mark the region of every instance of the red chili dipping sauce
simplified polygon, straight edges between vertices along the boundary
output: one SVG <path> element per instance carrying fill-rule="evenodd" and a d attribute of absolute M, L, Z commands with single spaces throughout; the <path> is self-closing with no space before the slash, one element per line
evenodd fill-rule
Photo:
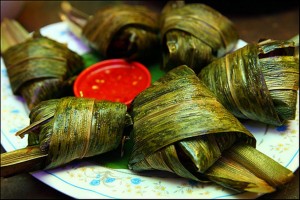
<path fill-rule="evenodd" d="M 139 93 L 151 85 L 151 76 L 149 70 L 145 66 L 140 63 L 136 62 L 129 62 L 123 59 L 112 59 L 99 62 L 89 67 L 80 73 L 76 79 L 73 88 L 75 96 L 78 97 L 95 98 L 101 100 L 107 100 L 115 102 L 119 102 L 124 103 L 128 106 Z"/>

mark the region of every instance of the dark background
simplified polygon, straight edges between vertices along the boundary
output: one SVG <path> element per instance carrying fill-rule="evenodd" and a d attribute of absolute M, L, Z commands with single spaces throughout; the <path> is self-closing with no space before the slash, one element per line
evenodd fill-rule
<path fill-rule="evenodd" d="M 235 24 L 241 39 L 249 43 L 256 42 L 260 39 L 264 38 L 277 39 L 288 39 L 299 34 L 299 2 L 295 0 L 278 1 L 246 0 L 244 1 L 197 1 L 209 5 L 220 12 L 231 20 Z M 27 199 L 70 199 L 70 197 L 65 195 L 41 182 L 28 174 L 21 174 L 7 178 L 1 178 L 1 199 L 16 199 L 20 198 Z M 60 22 L 59 14 L 61 1 L 24 1 L 23 6 L 16 18 L 29 32 L 36 30 L 46 25 L 58 22 Z M 270 194 L 263 195 L 258 199 L 299 199 L 299 170 L 297 170 L 295 179 L 280 190 Z M 109 3 L 114 3 L 117 1 L 70 1 L 73 6 L 91 15 L 97 11 L 99 7 Z M 146 4 L 150 7 L 160 10 L 167 1 L 123 1 L 133 4 Z M 1 145 L 1 153 L 6 152 Z M 188 3 L 196 1 L 186 1 Z M 6 8 L 1 7 L 1 11 Z M 1 6 L 4 1 L 1 0 Z"/>

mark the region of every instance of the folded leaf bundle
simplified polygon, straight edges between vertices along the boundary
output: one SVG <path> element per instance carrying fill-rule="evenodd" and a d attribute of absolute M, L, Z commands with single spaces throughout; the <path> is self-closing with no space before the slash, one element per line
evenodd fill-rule
<path fill-rule="evenodd" d="M 159 13 L 143 5 L 135 5 L 123 4 L 125 3 L 104 6 L 97 11 L 94 15 L 87 17 L 67 3 L 66 2 L 61 6 L 65 14 L 62 15 L 62 19 L 69 22 L 70 26 L 73 26 L 73 30 L 87 43 L 92 47 L 100 52 L 101 55 L 106 58 L 124 58 L 134 60 L 142 60 L 150 57 L 154 54 L 148 52 L 157 52 L 157 48 L 159 47 L 159 27 L 158 23 Z"/>
<path fill-rule="evenodd" d="M 133 124 L 132 138 L 134 143 L 132 153 L 129 162 L 129 168 L 136 171 L 149 170 L 159 170 L 172 172 L 179 176 L 198 181 L 207 182 L 212 181 L 230 189 L 241 191 L 248 191 L 260 193 L 266 193 L 274 191 L 276 187 L 290 181 L 293 176 L 293 173 L 262 153 L 255 149 L 256 141 L 252 134 L 228 111 L 217 100 L 212 92 L 201 82 L 192 69 L 184 65 L 181 65 L 171 70 L 164 76 L 138 95 L 132 104 L 131 113 Z"/>
<path fill-rule="evenodd" d="M 238 33 L 233 23 L 227 18 L 216 10 L 204 4 L 196 3 L 185 4 L 181 1 L 170 1 L 164 6 L 160 19 L 160 31 L 162 40 L 163 60 L 162 70 L 168 71 L 176 66 L 182 65 L 186 65 L 192 68 L 197 73 L 206 65 L 216 58 L 220 57 L 233 50 L 238 40 Z"/>
<path fill-rule="evenodd" d="M 51 169 L 68 163 L 74 160 L 101 154 L 115 149 L 120 145 L 123 135 L 123 131 L 125 127 L 131 125 L 131 118 L 127 112 L 127 105 L 115 102 L 101 101 L 92 99 L 69 97 L 65 97 L 60 99 L 53 99 L 41 102 L 40 104 L 33 108 L 29 115 L 30 119 L 30 125 L 15 134 L 23 138 L 25 134 L 29 134 L 28 141 L 28 147 L 22 150 L 16 150 L 20 153 L 10 152 L 1 154 L 1 170 L 5 167 L 9 168 L 12 163 L 23 163 L 29 160 L 27 154 L 34 158 L 44 155 L 45 159 L 41 165 L 41 169 Z M 35 155 L 31 155 L 32 151 L 29 149 L 35 149 Z"/>
<path fill-rule="evenodd" d="M 2 55 L 7 71 L 11 87 L 14 94 L 23 96 L 30 110 L 35 106 L 42 101 L 54 98 L 58 98 L 71 93 L 70 87 L 72 83 L 72 78 L 82 70 L 84 65 L 81 57 L 75 52 L 69 50 L 67 46 L 42 35 L 38 32 L 35 32 L 32 38 L 30 38 L 23 42 L 8 48 Z"/>
<path fill-rule="evenodd" d="M 281 125 L 287 120 L 291 120 L 295 118 L 297 99 L 297 92 L 299 88 L 299 60 L 295 54 L 295 47 L 294 43 L 289 41 L 266 40 L 256 44 L 250 44 L 227 55 L 214 61 L 201 70 L 198 76 L 204 83 L 216 96 L 221 103 L 231 112 L 237 117 L 243 119 L 249 119 L 277 126 Z"/>

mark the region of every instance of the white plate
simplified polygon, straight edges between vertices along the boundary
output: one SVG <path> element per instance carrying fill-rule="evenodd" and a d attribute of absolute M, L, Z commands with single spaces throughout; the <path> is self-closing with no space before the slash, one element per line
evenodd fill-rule
<path fill-rule="evenodd" d="M 246 192 L 242 193 L 238 193 L 224 188 L 215 184 L 207 184 L 199 183 L 182 178 L 179 178 L 162 173 L 158 174 L 138 174 L 126 169 L 112 169 L 89 162 L 75 162 L 64 167 L 51 170 L 38 171 L 31 174 L 39 180 L 59 191 L 75 198 L 83 198 L 87 199 L 92 198 L 136 198 L 140 199 L 147 198 L 166 198 L 181 199 L 188 198 L 197 199 L 201 198 L 208 199 L 241 199 L 256 198 L 262 195 Z M 248 122 L 244 124 L 248 130 L 252 132 L 257 140 L 257 149 L 261 151 L 294 172 L 299 166 L 299 109 L 297 109 L 297 116 L 295 120 L 291 121 L 286 125 L 278 127 L 266 126 L 265 124 L 254 122 Z M 27 146 L 27 138 L 21 139 L 13 134 L 17 131 L 29 125 L 28 110 L 26 105 L 20 97 L 13 95 L 11 89 L 4 64 L 1 57 L 1 145 L 8 151 L 19 149 Z M 90 49 L 77 38 L 69 32 L 67 25 L 63 22 L 59 22 L 45 27 L 40 30 L 42 34 L 63 43 L 67 43 L 69 48 L 80 54 L 87 53 Z M 239 41 L 238 47 L 245 45 L 245 42 Z"/>

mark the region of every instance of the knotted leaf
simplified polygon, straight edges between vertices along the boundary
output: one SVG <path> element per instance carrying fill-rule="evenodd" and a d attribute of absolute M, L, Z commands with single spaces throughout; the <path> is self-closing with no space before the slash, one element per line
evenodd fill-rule
<path fill-rule="evenodd" d="M 227 55 L 214 61 L 201 70 L 198 76 L 209 88 L 223 105 L 238 118 L 249 119 L 277 126 L 281 125 L 287 120 L 291 120 L 295 118 L 297 98 L 297 93 L 299 86 L 299 61 L 295 54 L 295 46 L 293 42 L 283 41 L 266 40 L 257 44 L 250 44 Z"/>

